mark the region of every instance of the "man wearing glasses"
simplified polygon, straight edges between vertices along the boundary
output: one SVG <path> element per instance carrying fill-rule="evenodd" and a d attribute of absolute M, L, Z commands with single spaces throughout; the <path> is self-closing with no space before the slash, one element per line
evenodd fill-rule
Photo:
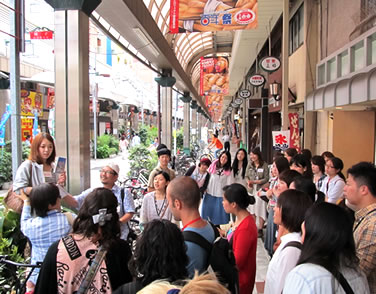
<path fill-rule="evenodd" d="M 119 218 L 121 225 L 121 239 L 127 240 L 129 229 L 127 223 L 133 216 L 135 211 L 135 207 L 132 195 L 127 189 L 124 189 L 124 196 L 122 200 L 122 195 L 121 188 L 115 184 L 118 178 L 119 172 L 119 166 L 114 163 L 109 163 L 100 170 L 100 179 L 102 184 L 104 188 L 111 190 L 116 197 L 118 201 L 118 210 Z M 76 196 L 66 197 L 64 198 L 64 202 L 71 207 L 79 210 L 83 202 L 87 195 L 93 191 L 96 187 L 94 188 L 90 188 L 84 191 L 80 194 Z"/>

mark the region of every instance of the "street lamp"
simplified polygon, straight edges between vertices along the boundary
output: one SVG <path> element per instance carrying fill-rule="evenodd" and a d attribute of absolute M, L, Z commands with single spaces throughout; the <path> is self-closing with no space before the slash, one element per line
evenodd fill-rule
<path fill-rule="evenodd" d="M 280 87 L 280 83 L 279 83 L 275 81 L 273 82 L 275 83 L 270 84 L 269 87 L 270 93 L 276 101 L 279 101 L 281 98 L 279 93 Z"/>

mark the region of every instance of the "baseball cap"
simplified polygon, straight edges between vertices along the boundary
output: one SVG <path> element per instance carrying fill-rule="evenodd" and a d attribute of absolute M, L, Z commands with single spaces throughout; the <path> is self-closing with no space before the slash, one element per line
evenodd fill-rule
<path fill-rule="evenodd" d="M 211 164 L 211 162 L 209 158 L 202 158 L 200 161 L 201 164 L 206 164 L 204 165 L 210 166 Z"/>
<path fill-rule="evenodd" d="M 106 166 L 111 168 L 112 170 L 116 172 L 116 174 L 119 174 L 119 166 L 115 163 L 112 162 L 112 163 L 107 164 Z"/>

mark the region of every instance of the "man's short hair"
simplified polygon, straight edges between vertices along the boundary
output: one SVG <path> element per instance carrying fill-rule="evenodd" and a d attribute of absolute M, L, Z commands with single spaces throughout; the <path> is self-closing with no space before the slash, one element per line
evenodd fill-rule
<path fill-rule="evenodd" d="M 176 199 L 180 200 L 187 208 L 198 209 L 200 201 L 200 193 L 199 188 L 195 180 L 190 177 L 186 176 L 181 176 L 172 180 L 169 184 L 169 193 L 173 202 Z"/>
<path fill-rule="evenodd" d="M 369 162 L 359 162 L 348 169 L 348 174 L 350 174 L 354 179 L 358 186 L 364 185 L 367 186 L 371 194 L 375 197 L 376 197 L 376 169 L 375 165 Z"/>
<path fill-rule="evenodd" d="M 165 144 L 161 144 L 159 145 L 158 145 L 156 149 L 158 158 L 163 155 L 169 155 L 167 156 L 171 157 L 171 152 L 167 147 Z"/>

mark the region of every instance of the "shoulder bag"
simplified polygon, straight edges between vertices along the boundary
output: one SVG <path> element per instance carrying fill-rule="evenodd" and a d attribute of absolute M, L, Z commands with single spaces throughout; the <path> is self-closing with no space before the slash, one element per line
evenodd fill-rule
<path fill-rule="evenodd" d="M 5 205 L 8 209 L 11 209 L 17 213 L 21 214 L 22 213 L 23 205 L 23 200 L 19 198 L 17 194 L 13 191 L 13 185 L 8 191 L 3 201 Z M 32 187 L 32 163 L 30 160 L 30 176 L 29 180 L 28 187 Z"/>

